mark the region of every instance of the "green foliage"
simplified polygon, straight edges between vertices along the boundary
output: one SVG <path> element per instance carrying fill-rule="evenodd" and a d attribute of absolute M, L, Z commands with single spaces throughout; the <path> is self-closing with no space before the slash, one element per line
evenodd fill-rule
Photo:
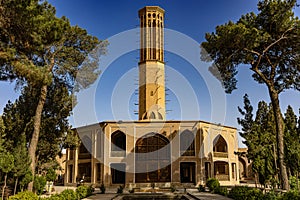
<path fill-rule="evenodd" d="M 278 148 L 278 161 L 283 189 L 288 189 L 288 179 L 286 167 L 284 161 L 284 136 L 283 123 L 279 100 L 279 94 L 288 89 L 293 89 L 300 90 L 300 73 L 299 69 L 300 57 L 300 22 L 299 18 L 295 16 L 293 10 L 297 2 L 296 0 L 262 0 L 258 2 L 258 14 L 252 12 L 244 15 L 236 22 L 230 21 L 222 25 L 217 26 L 214 32 L 205 34 L 206 41 L 202 43 L 201 59 L 208 62 L 215 62 L 210 68 L 211 73 L 222 82 L 227 93 L 231 93 L 236 88 L 237 82 L 236 76 L 238 71 L 238 67 L 246 65 L 253 72 L 252 76 L 254 80 L 260 84 L 266 84 L 274 111 Z M 269 168 L 268 163 L 264 164 Z"/>
<path fill-rule="evenodd" d="M 252 115 L 253 108 L 249 99 L 247 93 L 244 97 L 244 110 L 239 107 L 238 110 L 242 114 L 243 118 L 238 118 L 238 122 L 242 127 L 242 132 L 239 133 L 245 139 L 244 143 L 247 145 L 248 149 L 247 154 L 247 158 L 252 161 L 252 170 L 258 174 L 259 182 L 262 184 L 270 183 L 277 173 L 275 165 L 276 147 L 276 137 L 273 132 L 276 132 L 276 128 L 272 106 L 262 101 L 258 103 L 258 107 L 254 121 L 253 118 L 253 113 Z"/>
<path fill-rule="evenodd" d="M 93 189 L 93 187 L 91 186 L 80 186 L 76 188 L 76 191 L 69 189 L 67 189 L 63 191 L 59 194 L 54 194 L 47 198 L 43 198 L 43 199 L 48 200 L 72 200 L 83 199 L 91 195 L 92 195 Z"/>
<path fill-rule="evenodd" d="M 44 199 L 47 200 L 64 200 L 64 197 L 59 194 L 54 194 L 49 197 Z"/>
<path fill-rule="evenodd" d="M 252 189 L 248 191 L 247 196 L 248 197 L 245 199 L 249 200 L 247 199 L 252 200 L 262 200 L 264 199 L 264 195 L 262 191 L 261 190 L 256 188 L 252 188 Z"/>
<path fill-rule="evenodd" d="M 300 195 L 299 191 L 292 190 L 284 194 L 282 200 L 300 200 Z"/>
<path fill-rule="evenodd" d="M 0 173 L 1 171 L 4 175 L 4 185 L 2 187 L 2 191 L 1 196 L 4 196 L 5 188 L 6 188 L 7 180 L 8 173 L 12 171 L 14 167 L 14 158 L 12 154 L 4 149 L 3 147 L 0 147 Z"/>
<path fill-rule="evenodd" d="M 11 172 L 14 166 L 14 159 L 13 155 L 9 152 L 5 151 L 1 151 L 3 152 L 0 152 L 0 171 L 4 173 L 8 173 Z"/>
<path fill-rule="evenodd" d="M 87 187 L 87 196 L 91 196 L 95 190 L 95 188 L 91 185 Z"/>
<path fill-rule="evenodd" d="M 48 93 L 44 107 L 41 129 L 37 153 L 36 154 L 39 158 L 39 167 L 45 163 L 52 162 L 61 151 L 62 147 L 62 139 L 69 128 L 67 117 L 69 116 L 72 108 L 72 100 L 68 93 L 68 91 L 66 87 L 59 83 L 53 83 L 52 87 L 48 87 Z M 28 109 L 28 107 L 36 107 L 39 91 L 34 88 L 25 87 L 22 92 L 21 96 L 17 99 L 15 103 L 8 103 L 4 109 L 3 118 L 4 124 L 6 124 L 5 131 L 11 133 L 6 135 L 5 139 L 9 150 L 14 151 L 13 147 L 21 145 L 22 150 L 19 148 L 20 154 L 15 154 L 22 158 L 17 160 L 25 165 L 29 164 L 29 158 L 27 154 L 27 149 L 26 144 L 30 143 L 33 129 L 33 122 L 32 120 L 35 114 L 34 109 Z M 24 135 L 26 136 L 24 140 L 23 139 Z"/>
<path fill-rule="evenodd" d="M 233 187 L 229 192 L 228 197 L 232 198 L 236 200 L 244 200 L 245 198 L 245 196 L 248 192 L 250 188 L 245 186 L 235 186 L 237 187 Z"/>
<path fill-rule="evenodd" d="M 130 194 L 134 193 L 134 189 L 133 188 L 128 190 L 130 192 L 128 193 L 132 193 Z M 171 190 L 172 190 L 172 189 L 171 188 Z"/>
<path fill-rule="evenodd" d="M 19 183 L 22 189 L 26 187 L 32 180 L 33 182 L 33 176 L 30 170 L 28 169 L 25 174 L 25 175 L 21 177 L 20 182 L 21 183 Z"/>
<path fill-rule="evenodd" d="M 237 67 L 244 64 L 249 64 L 253 73 L 254 80 L 260 83 L 264 83 L 270 86 L 269 83 L 277 83 L 273 85 L 275 90 L 280 91 L 294 87 L 295 89 L 299 90 L 300 73 L 297 68 L 299 67 L 299 39 L 300 34 L 299 30 L 300 22 L 298 18 L 294 16 L 293 9 L 296 4 L 296 0 L 287 1 L 269 0 L 263 0 L 258 3 L 259 12 L 257 15 L 252 12 L 244 15 L 236 22 L 229 21 L 223 25 L 217 26 L 215 32 L 205 34 L 206 41 L 201 44 L 207 52 L 202 51 L 202 59 L 206 61 L 214 60 L 217 70 L 227 92 L 230 92 L 235 89 L 237 81 L 235 77 L 237 73 Z"/>
<path fill-rule="evenodd" d="M 264 194 L 263 200 L 278 200 L 276 199 L 281 200 L 282 198 L 280 194 L 278 194 L 274 193 L 274 191 L 270 191 L 270 192 L 265 193 L 265 196 Z"/>
<path fill-rule="evenodd" d="M 292 175 L 297 175 L 300 170 L 300 145 L 299 147 L 300 140 L 300 136 L 298 132 L 297 131 L 297 117 L 294 112 L 291 106 L 288 106 L 284 119 L 285 125 L 284 129 L 285 149 L 285 160 L 288 168 L 289 168 Z"/>
<path fill-rule="evenodd" d="M 219 194 L 224 196 L 228 196 L 228 191 L 227 187 L 223 186 L 220 186 L 214 189 L 214 193 Z"/>
<path fill-rule="evenodd" d="M 29 158 L 27 149 L 26 144 L 26 137 L 23 133 L 19 138 L 16 145 L 17 145 L 14 149 L 13 147 L 14 162 L 13 175 L 14 177 L 19 179 L 25 176 L 29 169 L 30 163 L 30 158 Z"/>
<path fill-rule="evenodd" d="M 124 187 L 121 185 L 117 188 L 117 194 L 122 194 L 123 192 Z"/>
<path fill-rule="evenodd" d="M 236 186 L 231 189 L 228 194 L 228 197 L 232 198 L 236 200 L 261 200 L 265 197 L 264 196 L 261 190 L 255 188 L 251 188 L 246 186 Z"/>
<path fill-rule="evenodd" d="M 36 166 L 36 155 L 42 163 L 48 162 L 60 151 L 58 143 L 60 142 L 61 134 L 66 130 L 67 118 L 70 114 L 74 93 L 83 88 L 86 88 L 96 80 L 99 74 L 98 68 L 99 56 L 105 53 L 106 42 L 102 42 L 87 33 L 87 31 L 77 26 L 72 26 L 66 17 L 57 18 L 55 8 L 46 1 L 30 0 L 26 1 L 20 0 L 8 0 L 0 2 L 1 14 L 0 22 L 1 26 L 0 33 L 1 37 L 0 72 L 0 80 L 15 80 L 20 88 L 26 86 L 26 93 L 32 100 L 28 99 L 27 103 L 23 104 L 25 111 L 25 117 L 18 112 L 14 112 L 12 116 L 18 120 L 11 120 L 11 126 L 5 127 L 13 132 L 13 137 L 17 138 L 21 133 L 26 132 L 29 149 L 32 166 Z M 40 131 L 45 132 L 40 134 Z M 16 141 L 12 139 L 11 142 Z"/>
<path fill-rule="evenodd" d="M 77 131 L 69 130 L 65 136 L 64 139 L 63 147 L 66 148 L 75 149 L 75 148 L 80 146 L 80 139 L 76 132 Z"/>
<path fill-rule="evenodd" d="M 57 175 L 56 174 L 55 170 L 53 168 L 49 168 L 51 169 L 48 169 L 46 176 L 46 180 L 49 181 L 55 181 Z"/>
<path fill-rule="evenodd" d="M 79 199 L 80 198 L 81 199 L 87 197 L 88 195 L 88 187 L 86 186 L 80 186 L 76 188 L 76 193 Z"/>
<path fill-rule="evenodd" d="M 197 188 L 199 192 L 205 192 L 205 187 L 203 185 L 199 185 L 199 187 Z"/>
<path fill-rule="evenodd" d="M 4 136 L 4 132 L 5 128 L 2 117 L 0 114 L 0 145 L 1 143 L 2 137 Z"/>
<path fill-rule="evenodd" d="M 73 200 L 77 199 L 77 197 L 76 192 L 70 189 L 65 189 L 67 190 L 62 191 L 60 194 L 61 197 L 65 199 L 63 200 Z"/>
<path fill-rule="evenodd" d="M 214 178 L 209 178 L 206 183 L 206 185 L 209 189 L 210 191 L 214 192 L 216 188 L 220 187 L 220 184 L 218 180 Z"/>
<path fill-rule="evenodd" d="M 25 192 L 20 192 L 17 194 L 13 196 L 11 196 L 10 195 L 9 200 L 37 200 L 39 199 L 37 195 L 32 192 L 28 191 L 23 191 Z"/>
<path fill-rule="evenodd" d="M 42 194 L 46 185 L 46 178 L 42 176 L 37 176 L 39 175 L 35 176 L 33 185 L 34 189 L 38 195 Z"/>
<path fill-rule="evenodd" d="M 101 194 L 105 194 L 106 188 L 104 184 L 102 183 L 100 186 L 100 190 Z"/>
<path fill-rule="evenodd" d="M 299 187 L 300 183 L 299 182 L 299 178 L 298 178 L 295 176 L 291 176 L 289 180 L 290 184 L 290 189 L 293 190 L 299 191 Z"/>
<path fill-rule="evenodd" d="M 173 194 L 176 190 L 176 188 L 174 184 L 171 184 L 171 185 L 170 189 Z"/>

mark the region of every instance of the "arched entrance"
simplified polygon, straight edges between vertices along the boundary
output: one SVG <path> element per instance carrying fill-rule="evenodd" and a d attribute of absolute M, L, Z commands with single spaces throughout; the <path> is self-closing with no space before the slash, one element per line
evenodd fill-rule
<path fill-rule="evenodd" d="M 156 133 L 150 133 L 137 140 L 135 150 L 135 183 L 154 182 L 171 182 L 171 155 L 169 141 L 166 137 Z"/>
<path fill-rule="evenodd" d="M 239 158 L 239 173 L 240 179 L 248 178 L 247 177 L 247 169 L 245 160 L 241 158 Z"/>
<path fill-rule="evenodd" d="M 214 164 L 214 174 L 215 178 L 219 180 L 220 181 L 227 181 L 231 180 L 229 178 L 229 167 L 228 162 L 222 161 L 215 161 Z"/>

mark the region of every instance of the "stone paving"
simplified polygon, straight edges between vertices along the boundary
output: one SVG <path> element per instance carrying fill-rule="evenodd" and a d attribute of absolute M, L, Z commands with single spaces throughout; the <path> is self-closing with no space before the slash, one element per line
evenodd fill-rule
<path fill-rule="evenodd" d="M 189 192 L 187 193 L 191 194 L 191 199 L 206 200 L 233 200 L 231 199 L 217 194 L 213 194 L 206 192 L 201 193 L 199 192 Z M 115 199 L 117 200 L 117 194 L 96 194 L 94 195 L 89 197 L 84 200 L 110 200 Z"/>
<path fill-rule="evenodd" d="M 216 194 L 212 194 L 208 192 L 198 192 L 198 190 L 196 189 L 187 189 L 186 191 L 188 196 L 192 197 L 189 199 L 208 200 L 232 200 L 232 199 Z M 116 194 L 116 188 L 107 188 L 105 194 L 100 194 L 100 193 L 99 189 L 96 189 L 95 194 L 89 197 L 84 199 L 85 200 L 112 200 L 112 199 L 116 200 L 121 197 L 118 197 L 118 194 Z M 59 193 L 65 189 L 71 189 L 75 190 L 76 188 L 77 187 L 55 186 L 55 192 L 53 193 Z M 184 193 L 184 190 L 182 189 L 178 189 L 179 194 L 180 193 Z M 127 190 L 126 193 L 128 193 Z"/>
<path fill-rule="evenodd" d="M 206 200 L 232 200 L 232 199 L 221 195 L 209 193 L 210 192 L 198 192 L 198 190 L 196 189 L 187 189 L 187 192 L 193 197 L 197 199 Z"/>
<path fill-rule="evenodd" d="M 118 195 L 116 194 L 96 194 L 94 195 L 93 195 L 87 198 L 83 199 L 84 200 L 110 200 L 116 197 Z"/>
<path fill-rule="evenodd" d="M 221 195 L 208 193 L 209 192 L 198 192 L 196 193 L 190 193 L 191 195 L 197 199 L 202 200 L 233 200 L 227 197 L 225 197 Z"/>

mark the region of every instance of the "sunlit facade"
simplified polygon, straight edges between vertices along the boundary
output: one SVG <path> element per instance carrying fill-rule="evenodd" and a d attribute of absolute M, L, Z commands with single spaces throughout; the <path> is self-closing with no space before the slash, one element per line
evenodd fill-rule
<path fill-rule="evenodd" d="M 140 46 L 139 77 L 139 109 L 137 121 L 106 121 L 82 127 L 75 128 L 82 141 L 80 148 L 67 150 L 67 155 L 65 179 L 65 185 L 73 185 L 82 179 L 86 182 L 97 185 L 102 183 L 107 186 L 123 184 L 127 186 L 137 187 L 154 183 L 162 186 L 179 185 L 195 185 L 204 184 L 209 177 L 217 178 L 222 185 L 234 185 L 239 183 L 239 162 L 238 157 L 234 152 L 238 152 L 237 128 L 201 121 L 174 121 L 166 120 L 165 93 L 164 33 L 164 10 L 156 6 L 147 6 L 139 10 L 140 26 Z"/>

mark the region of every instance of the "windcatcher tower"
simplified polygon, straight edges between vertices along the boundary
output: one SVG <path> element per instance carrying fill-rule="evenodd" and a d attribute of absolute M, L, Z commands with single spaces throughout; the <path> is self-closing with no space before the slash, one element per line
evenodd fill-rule
<path fill-rule="evenodd" d="M 147 6 L 139 10 L 140 26 L 140 51 L 139 74 L 139 120 L 165 120 L 166 116 L 165 101 L 165 76 L 164 53 L 164 10 L 157 6 Z"/>

